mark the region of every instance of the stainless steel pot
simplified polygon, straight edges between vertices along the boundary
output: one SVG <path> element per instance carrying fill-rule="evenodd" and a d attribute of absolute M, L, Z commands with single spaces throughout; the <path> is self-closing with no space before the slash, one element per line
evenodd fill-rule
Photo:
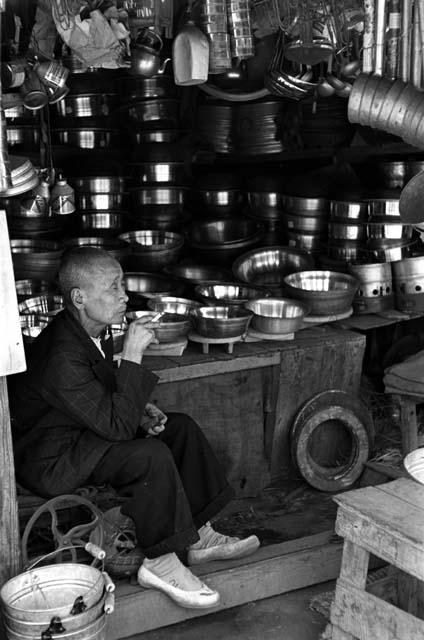
<path fill-rule="evenodd" d="M 7 142 L 10 147 L 21 145 L 24 147 L 33 147 L 39 145 L 40 139 L 40 132 L 37 126 L 30 125 L 8 124 L 6 130 Z"/>
<path fill-rule="evenodd" d="M 355 312 L 359 314 L 374 313 L 387 309 L 393 308 L 394 297 L 393 293 L 392 272 L 390 263 L 373 263 L 361 264 L 348 264 L 348 270 L 359 282 L 359 287 L 355 295 L 353 303 Z"/>
<path fill-rule="evenodd" d="M 406 179 L 407 165 L 406 161 L 402 160 L 396 160 L 390 161 L 388 160 L 377 163 L 377 174 L 379 181 L 384 188 L 390 189 L 403 188 Z"/>
<path fill-rule="evenodd" d="M 312 198 L 314 197 L 301 197 L 284 195 L 282 203 L 284 208 L 288 212 L 298 214 L 309 212 L 328 212 L 329 206 L 328 200 L 320 197 Z"/>
<path fill-rule="evenodd" d="M 117 80 L 117 90 L 121 104 L 132 102 L 137 102 L 141 100 L 155 98 L 174 98 L 177 94 L 177 88 L 173 80 L 171 75 L 164 74 L 160 74 L 150 78 L 132 75 L 119 77 Z"/>
<path fill-rule="evenodd" d="M 52 128 L 51 136 L 52 136 L 52 144 L 65 145 L 86 149 L 92 149 L 107 148 L 115 145 L 119 136 L 119 130 L 115 129 L 97 128 L 80 128 L 66 129 Z"/>
<path fill-rule="evenodd" d="M 118 98 L 116 94 L 94 93 L 90 94 L 77 94 L 73 95 L 69 94 L 63 99 L 52 106 L 53 111 L 60 117 L 96 117 L 109 116 L 116 107 L 118 102 Z"/>
<path fill-rule="evenodd" d="M 343 242 L 333 242 L 329 243 L 328 250 L 329 257 L 335 260 L 339 260 L 347 262 L 360 260 L 362 253 L 362 247 L 355 241 L 345 241 Z"/>
<path fill-rule="evenodd" d="M 327 221 L 325 216 L 314 216 L 298 215 L 286 213 L 282 213 L 280 218 L 283 225 L 290 231 L 304 233 L 311 233 L 317 235 L 324 235 L 327 231 Z"/>
<path fill-rule="evenodd" d="M 246 308 L 251 310 L 254 314 L 251 321 L 252 328 L 262 333 L 271 334 L 284 334 L 293 333 L 300 329 L 302 325 L 304 316 L 308 314 L 308 307 L 300 302 L 294 300 L 282 298 L 262 298 L 249 301 L 245 304 Z"/>
<path fill-rule="evenodd" d="M 394 241 L 393 245 L 386 243 L 382 245 L 373 247 L 368 246 L 366 255 L 371 256 L 376 260 L 383 262 L 390 262 L 399 261 L 410 257 L 415 243 L 413 242 L 408 242 Z"/>
<path fill-rule="evenodd" d="M 412 239 L 413 230 L 413 226 L 394 222 L 368 222 L 366 226 L 367 230 L 367 235 L 369 240 L 399 240 L 404 241 Z"/>
<path fill-rule="evenodd" d="M 303 233 L 299 232 L 286 232 L 288 242 L 287 243 L 289 247 L 294 247 L 308 252 L 315 253 L 321 251 L 324 244 L 327 238 L 326 234 Z"/>
<path fill-rule="evenodd" d="M 176 141 L 179 137 L 180 133 L 178 129 L 154 129 L 150 130 L 147 129 L 143 130 L 129 130 L 127 133 L 130 140 L 136 147 L 147 143 L 171 143 Z"/>
<path fill-rule="evenodd" d="M 368 206 L 366 202 L 342 201 L 330 200 L 330 219 L 343 219 L 363 221 L 367 219 L 368 215 Z"/>
<path fill-rule="evenodd" d="M 367 227 L 364 223 L 359 223 L 353 224 L 345 222 L 339 222 L 331 221 L 328 226 L 328 231 L 329 241 L 334 240 L 350 240 L 361 241 L 366 237 Z"/>
<path fill-rule="evenodd" d="M 104 193 L 76 192 L 75 195 L 77 209 L 82 210 L 118 210 L 123 207 L 125 194 L 123 193 L 114 193 L 108 192 Z"/>
<path fill-rule="evenodd" d="M 136 210 L 140 207 L 155 206 L 171 206 L 178 211 L 182 211 L 185 202 L 186 190 L 185 188 L 177 186 L 154 186 L 150 185 L 142 188 L 134 188 L 130 190 L 130 196 L 133 208 Z"/>
<path fill-rule="evenodd" d="M 144 163 L 136 163 L 128 165 L 127 169 L 131 186 L 135 187 L 141 185 L 155 183 L 166 183 L 178 185 L 183 185 L 186 181 L 185 167 L 183 162 L 148 162 Z"/>
<path fill-rule="evenodd" d="M 290 296 L 307 304 L 310 309 L 311 316 L 325 316 L 339 314 L 348 310 L 352 304 L 353 299 L 359 285 L 358 281 L 352 275 L 324 270 L 316 270 L 314 271 L 305 271 L 289 275 L 284 278 L 284 282 Z"/>
<path fill-rule="evenodd" d="M 125 178 L 118 176 L 112 176 L 103 175 L 99 176 L 74 177 L 69 179 L 69 181 L 75 189 L 80 192 L 87 192 L 92 194 L 101 193 L 99 194 L 119 193 L 124 190 L 125 182 Z"/>
<path fill-rule="evenodd" d="M 393 280 L 395 292 L 396 304 L 396 308 L 404 312 L 421 312 L 424 308 L 424 255 L 414 257 L 392 262 Z"/>
<path fill-rule="evenodd" d="M 116 112 L 116 116 L 119 117 L 123 125 L 129 128 L 134 127 L 134 125 L 140 126 L 146 129 L 146 123 L 151 122 L 159 121 L 170 124 L 172 126 L 177 126 L 179 122 L 179 100 L 167 99 L 153 99 L 132 103 L 119 108 Z"/>
<path fill-rule="evenodd" d="M 389 217 L 400 217 L 399 206 L 399 198 L 395 199 L 383 199 L 385 198 L 378 199 L 374 198 L 367 201 L 368 205 L 368 214 L 369 220 L 373 220 L 374 218 Z"/>
<path fill-rule="evenodd" d="M 81 233 L 89 235 L 100 235 L 98 234 L 116 235 L 124 231 L 128 228 L 130 221 L 129 214 L 121 211 L 92 211 L 90 210 L 80 214 L 76 220 L 76 223 Z"/>

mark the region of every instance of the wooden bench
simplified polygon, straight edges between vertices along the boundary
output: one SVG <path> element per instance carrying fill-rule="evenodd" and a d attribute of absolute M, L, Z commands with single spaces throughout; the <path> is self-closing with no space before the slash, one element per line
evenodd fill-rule
<path fill-rule="evenodd" d="M 345 539 L 340 574 L 336 584 L 335 599 L 331 609 L 331 625 L 329 631 L 332 640 L 381 640 L 385 639 L 410 640 L 424 637 L 422 598 L 424 590 L 424 488 L 413 480 L 402 478 L 386 484 L 355 490 L 335 497 L 338 507 L 335 531 Z M 395 579 L 396 590 L 388 589 L 382 598 L 366 590 L 366 585 L 370 553 L 391 565 L 391 577 Z"/>

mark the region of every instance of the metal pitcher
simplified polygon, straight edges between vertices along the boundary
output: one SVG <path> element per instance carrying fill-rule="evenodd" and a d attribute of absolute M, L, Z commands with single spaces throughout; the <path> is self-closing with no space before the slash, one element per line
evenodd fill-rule
<path fill-rule="evenodd" d="M 136 75 L 141 75 L 150 78 L 156 75 L 164 73 L 166 65 L 170 58 L 165 59 L 161 63 L 160 54 L 163 46 L 163 42 L 160 36 L 148 27 L 139 31 L 135 44 L 131 52 L 131 72 Z"/>

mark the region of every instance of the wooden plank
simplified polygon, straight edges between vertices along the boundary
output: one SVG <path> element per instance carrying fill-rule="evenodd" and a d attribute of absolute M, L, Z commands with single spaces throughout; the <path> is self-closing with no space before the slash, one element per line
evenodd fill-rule
<path fill-rule="evenodd" d="M 412 542 L 410 538 L 390 530 L 386 527 L 374 522 L 372 517 L 365 517 L 361 514 L 339 507 L 336 523 L 336 532 L 340 535 L 363 547 L 383 560 L 391 564 L 395 564 L 399 568 L 420 579 L 424 579 L 424 548 L 422 542 Z M 396 520 L 393 529 L 399 526 L 398 516 L 394 516 Z M 408 521 L 408 516 L 404 515 L 406 522 Z M 392 514 L 389 510 L 388 517 Z"/>
<path fill-rule="evenodd" d="M 344 343 L 340 346 L 339 337 L 332 342 L 321 343 L 318 339 L 310 345 L 308 349 L 299 347 L 282 352 L 279 387 L 280 391 L 277 399 L 276 420 L 273 438 L 271 466 L 271 478 L 275 480 L 286 477 L 294 470 L 290 454 L 290 429 L 297 413 L 304 403 L 319 392 L 333 388 L 348 391 L 354 395 L 359 392 L 363 356 L 365 348 L 365 337 L 348 332 L 344 332 Z"/>
<path fill-rule="evenodd" d="M 403 477 L 408 477 L 406 470 L 399 468 L 389 464 L 384 463 L 380 463 L 372 461 L 368 461 L 365 463 L 365 467 L 366 467 L 389 478 L 395 479 Z"/>
<path fill-rule="evenodd" d="M 424 491 L 422 485 L 415 481 L 405 477 L 392 482 L 386 483 L 378 487 L 379 490 L 390 496 L 394 496 L 415 507 L 423 510 L 423 520 L 424 518 Z"/>
<path fill-rule="evenodd" d="M 0 376 L 5 376 L 26 370 L 26 364 L 19 318 L 17 299 L 9 239 L 6 215 L 4 211 L 0 211 L 0 334 L 1 338 L 0 343 Z"/>
<path fill-rule="evenodd" d="M 237 566 L 217 571 L 207 565 L 197 572 L 208 585 L 220 592 L 221 596 L 220 605 L 211 611 L 219 611 L 253 601 L 269 597 L 335 578 L 339 573 L 342 546 L 341 542 L 328 543 L 300 549 L 288 553 L 284 551 L 284 543 L 267 552 L 260 558 L 255 554 L 250 562 L 241 563 Z M 115 613 L 110 618 L 108 628 L 108 640 L 114 640 L 158 628 L 210 613 L 211 609 L 204 611 L 184 609 L 176 605 L 159 591 L 134 588 L 132 592 L 124 595 L 117 594 Z M 321 534 L 321 541 L 325 538 L 329 539 L 333 532 L 327 532 L 325 536 Z M 308 545 L 308 539 L 304 539 L 302 546 Z"/>
<path fill-rule="evenodd" d="M 211 444 L 227 475 L 228 479 L 239 496 L 254 496 L 270 482 L 269 465 L 264 451 L 265 409 L 268 390 L 266 369 L 254 369 L 249 371 L 240 371 L 202 378 L 194 378 L 188 387 L 186 380 L 156 386 L 152 395 L 152 401 L 166 412 L 185 412 L 198 422 Z"/>
<path fill-rule="evenodd" d="M 6 377 L 0 377 L 0 436 L 1 440 L 0 453 L 0 585 L 18 573 L 21 567 L 20 541 L 17 502 L 13 454 Z"/>
<path fill-rule="evenodd" d="M 331 609 L 331 623 L 363 640 L 406 640 L 422 638 L 424 634 L 424 622 L 416 617 L 369 593 L 354 587 L 339 578 L 336 587 L 335 601 Z"/>
<path fill-rule="evenodd" d="M 399 418 L 402 441 L 402 452 L 404 456 L 418 447 L 418 430 L 416 410 L 416 402 L 414 398 L 409 398 L 406 396 L 398 394 L 392 394 L 392 397 L 398 406 L 399 410 Z"/>
<path fill-rule="evenodd" d="M 345 539 L 344 543 L 341 567 L 340 573 L 340 577 L 345 579 L 354 585 L 359 588 L 365 589 L 367 578 L 369 562 L 369 553 L 368 551 L 347 539 Z"/>

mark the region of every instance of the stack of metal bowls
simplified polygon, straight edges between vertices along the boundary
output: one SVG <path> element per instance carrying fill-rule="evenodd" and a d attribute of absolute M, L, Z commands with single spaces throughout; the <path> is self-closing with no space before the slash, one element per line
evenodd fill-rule
<path fill-rule="evenodd" d="M 235 306 L 207 306 L 196 309 L 194 313 L 194 325 L 196 330 L 199 335 L 207 338 L 220 339 L 240 337 L 246 333 L 250 322 L 253 316 L 253 312 L 243 307 Z"/>
<path fill-rule="evenodd" d="M 120 106 L 115 112 L 116 120 L 124 137 L 135 151 L 138 146 L 145 143 L 158 142 L 162 143 L 173 142 L 179 137 L 180 109 L 178 89 L 174 82 L 172 74 L 166 72 L 162 74 L 158 74 L 149 78 L 133 74 L 121 75 L 116 82 Z"/>
<path fill-rule="evenodd" d="M 424 134 L 422 92 L 413 85 L 398 79 L 392 80 L 387 77 L 374 74 L 360 74 L 353 84 L 348 103 L 348 115 L 350 122 L 359 124 L 386 132 L 400 137 L 406 142 L 420 148 L 424 143 Z"/>
<path fill-rule="evenodd" d="M 195 296 L 204 304 L 208 306 L 217 306 L 221 305 L 228 306 L 244 306 L 250 301 L 257 298 L 262 298 L 272 295 L 265 288 L 257 287 L 250 285 L 245 285 L 232 282 L 209 282 L 204 284 L 200 284 L 195 287 Z"/>
<path fill-rule="evenodd" d="M 183 150 L 175 143 L 168 144 L 164 143 L 145 143 L 133 155 L 133 161 L 127 165 L 127 186 L 129 194 L 132 228 L 141 229 L 152 229 L 178 231 L 186 218 L 185 207 L 187 197 L 187 176 L 185 166 Z"/>
<path fill-rule="evenodd" d="M 363 256 L 362 249 L 366 240 L 366 223 L 368 216 L 368 207 L 366 201 L 359 200 L 348 200 L 350 201 L 330 200 L 330 209 L 328 231 L 328 257 L 335 262 L 346 263 L 358 261 Z"/>
<path fill-rule="evenodd" d="M 178 280 L 168 275 L 158 273 L 140 272 L 133 272 L 125 271 L 124 278 L 126 292 L 129 298 L 129 308 L 133 310 L 142 309 L 146 309 L 148 300 L 160 296 L 178 296 L 182 294 L 184 290 L 184 285 Z"/>
<path fill-rule="evenodd" d="M 60 216 L 50 214 L 49 210 L 38 209 L 35 207 L 29 208 L 25 199 L 14 196 L 13 198 L 6 198 L 0 199 L 0 207 L 5 209 L 7 217 L 9 232 L 11 236 L 16 239 L 26 239 L 55 240 L 60 238 L 63 233 L 64 225 Z"/>
<path fill-rule="evenodd" d="M 251 20 L 249 0 L 230 0 L 227 6 L 227 12 L 229 27 L 231 51 L 232 58 L 235 58 L 240 61 L 248 59 L 254 56 L 255 52 Z"/>
<path fill-rule="evenodd" d="M 359 281 L 359 287 L 353 300 L 353 308 L 356 315 L 378 313 L 385 310 L 394 308 L 394 301 L 392 275 L 392 269 L 390 263 L 352 263 L 348 265 L 348 271 Z"/>
<path fill-rule="evenodd" d="M 64 243 L 67 248 L 72 248 L 84 246 L 96 247 L 108 252 L 113 258 L 119 262 L 123 263 L 130 253 L 130 246 L 128 242 L 126 242 L 119 238 L 101 235 L 99 236 L 86 236 L 72 237 L 65 240 Z"/>
<path fill-rule="evenodd" d="M 113 89 L 113 71 L 96 69 L 85 73 L 70 74 L 69 86 L 70 90 L 67 96 L 60 101 L 50 106 L 52 118 L 52 144 L 63 145 L 84 149 L 103 149 L 107 150 L 112 146 L 116 146 L 119 142 L 119 130 L 115 124 L 112 115 L 117 105 L 117 94 Z"/>
<path fill-rule="evenodd" d="M 395 198 L 373 198 L 368 200 L 368 213 L 366 250 L 369 262 L 371 257 L 380 262 L 388 262 L 397 261 L 410 256 L 416 240 L 414 236 L 414 226 L 402 223 L 399 210 L 399 197 Z"/>
<path fill-rule="evenodd" d="M 418 256 L 396 261 L 391 263 L 393 278 L 393 284 L 395 292 L 395 307 L 399 310 L 406 313 L 422 313 L 424 310 L 424 256 Z"/>
<path fill-rule="evenodd" d="M 254 313 L 251 323 L 251 327 L 255 330 L 261 333 L 268 334 L 281 335 L 294 333 L 302 327 L 304 317 L 307 315 L 309 310 L 307 306 L 294 300 L 283 298 L 261 298 L 249 301 L 245 306 Z"/>
<path fill-rule="evenodd" d="M 63 244 L 57 242 L 46 240 L 26 239 L 11 239 L 10 242 L 15 280 L 30 279 L 43 280 L 51 282 L 55 280 L 63 252 L 65 248 Z"/>
<path fill-rule="evenodd" d="M 309 307 L 310 315 L 314 317 L 324 317 L 341 315 L 351 310 L 352 302 L 359 285 L 358 281 L 352 275 L 324 270 L 312 270 L 310 271 L 302 271 L 286 276 L 284 281 L 288 294 L 293 298 L 301 301 Z"/>
<path fill-rule="evenodd" d="M 259 101 L 242 103 L 238 104 L 235 108 L 235 117 L 233 121 L 234 135 L 236 142 L 236 151 L 244 156 L 250 156 L 265 155 L 282 152 L 284 148 L 280 123 L 283 119 L 285 106 L 285 101 L 277 98 L 272 99 L 268 98 Z"/>
<path fill-rule="evenodd" d="M 227 22 L 227 4 L 225 0 L 202 0 L 200 6 L 200 27 L 207 37 L 209 42 L 209 74 L 218 74 L 223 72 L 227 69 L 231 68 L 231 58 L 230 37 L 228 33 Z"/>
<path fill-rule="evenodd" d="M 260 244 L 263 231 L 259 223 L 246 217 L 233 217 L 231 218 L 216 218 L 193 221 L 187 230 L 188 243 L 193 254 L 199 259 L 208 264 L 215 264 L 226 267 L 230 267 L 235 259 L 247 250 Z"/>
<path fill-rule="evenodd" d="M 291 247 L 281 246 L 270 246 L 252 250 L 245 253 L 235 260 L 233 264 L 233 273 L 237 280 L 245 283 L 264 287 L 272 291 L 276 297 L 284 293 L 284 280 L 285 276 L 296 272 L 314 268 L 314 260 L 312 256 L 306 252 Z"/>
<path fill-rule="evenodd" d="M 164 267 L 177 261 L 181 254 L 184 243 L 184 236 L 175 232 L 152 230 L 135 230 L 120 235 L 119 239 L 124 241 L 130 245 L 130 252 L 125 261 L 126 269 L 132 271 L 137 271 L 158 272 Z"/>
<path fill-rule="evenodd" d="M 127 204 L 124 190 L 125 182 L 123 177 L 111 175 L 89 175 L 87 176 L 73 177 L 68 180 L 75 190 L 75 198 L 77 213 L 75 217 L 75 225 L 78 231 L 84 234 L 115 236 L 128 228 L 129 219 L 125 209 Z"/>
<path fill-rule="evenodd" d="M 207 174 L 201 175 L 196 178 L 191 194 L 191 200 L 190 207 L 194 218 L 206 216 L 211 217 L 215 216 L 220 217 L 240 213 L 244 199 L 243 187 L 239 176 L 233 173 L 208 172 Z"/>
<path fill-rule="evenodd" d="M 6 132 L 8 148 L 12 151 L 17 153 L 28 152 L 38 150 L 40 141 L 40 131 L 36 117 L 37 113 L 33 110 L 26 109 L 22 102 L 16 106 L 3 111 L 6 119 Z"/>
<path fill-rule="evenodd" d="M 288 246 L 294 247 L 308 252 L 315 255 L 322 253 L 322 248 L 326 245 L 327 239 L 328 212 L 329 208 L 328 200 L 322 197 L 307 197 L 284 195 L 283 200 L 284 213 L 281 218 L 282 222 L 286 229 L 287 242 Z"/>
<path fill-rule="evenodd" d="M 219 154 L 228 154 L 236 152 L 236 143 L 233 128 L 234 106 L 226 102 L 208 100 L 203 104 L 198 105 L 196 129 L 203 145 L 212 151 Z"/>
<path fill-rule="evenodd" d="M 300 117 L 299 133 L 306 148 L 327 147 L 335 147 L 348 145 L 352 139 L 356 129 L 349 122 L 346 112 L 346 99 L 333 96 L 327 98 L 323 97 L 317 99 L 313 96 L 300 101 L 299 105 Z"/>

